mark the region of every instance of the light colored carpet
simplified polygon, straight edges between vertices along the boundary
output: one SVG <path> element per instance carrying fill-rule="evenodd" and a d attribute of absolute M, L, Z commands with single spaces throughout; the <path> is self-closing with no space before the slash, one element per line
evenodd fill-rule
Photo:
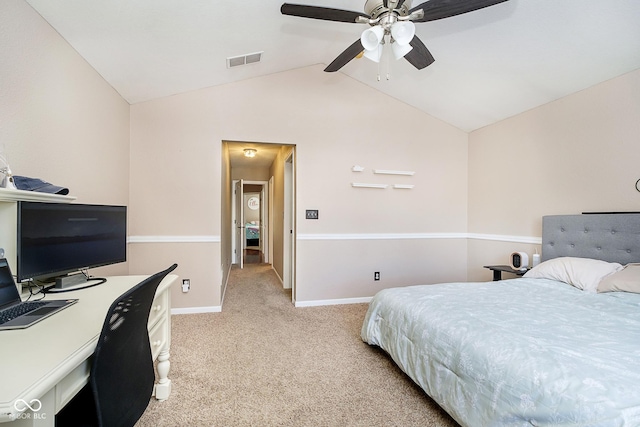
<path fill-rule="evenodd" d="M 383 351 L 360 341 L 360 329 L 368 305 L 364 304 L 298 308 L 293 308 L 290 291 L 283 290 L 273 270 L 267 264 L 251 264 L 242 269 L 232 269 L 222 313 L 172 316 L 171 370 L 172 394 L 166 402 L 152 401 L 137 425 L 141 427 L 180 426 L 458 426 L 455 422 L 401 371 Z"/>

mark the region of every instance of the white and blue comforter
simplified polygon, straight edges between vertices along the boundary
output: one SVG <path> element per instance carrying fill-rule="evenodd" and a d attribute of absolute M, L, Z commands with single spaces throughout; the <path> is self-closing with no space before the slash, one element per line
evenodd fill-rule
<path fill-rule="evenodd" d="M 602 294 L 587 293 L 564 283 L 543 279 L 518 278 L 499 282 L 428 285 L 382 290 L 372 300 L 362 328 L 362 340 L 385 349 L 399 366 L 457 421 L 465 426 L 640 426 L 640 294 L 617 292 Z"/>

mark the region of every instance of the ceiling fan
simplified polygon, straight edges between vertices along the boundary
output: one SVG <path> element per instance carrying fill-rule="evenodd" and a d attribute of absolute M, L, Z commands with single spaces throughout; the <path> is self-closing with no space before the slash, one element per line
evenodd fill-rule
<path fill-rule="evenodd" d="M 364 56 L 376 62 L 380 61 L 383 45 L 390 42 L 395 59 L 404 58 L 417 69 L 423 69 L 434 62 L 434 58 L 422 41 L 415 34 L 415 22 L 426 22 L 455 16 L 498 4 L 508 0 L 429 0 L 412 8 L 411 4 L 412 0 L 366 0 L 363 13 L 341 9 L 285 3 L 281 7 L 281 13 L 285 15 L 340 22 L 369 24 L 370 27 L 363 32 L 360 38 L 339 55 L 335 60 L 324 69 L 325 73 L 337 71 L 364 51 Z"/>

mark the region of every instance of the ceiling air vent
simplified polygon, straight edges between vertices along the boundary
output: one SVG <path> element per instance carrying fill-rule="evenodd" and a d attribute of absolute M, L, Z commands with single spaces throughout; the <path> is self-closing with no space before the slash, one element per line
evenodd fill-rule
<path fill-rule="evenodd" d="M 260 62 L 263 52 L 258 52 L 239 56 L 231 57 L 227 57 L 227 68 L 230 68 L 243 65 Z"/>

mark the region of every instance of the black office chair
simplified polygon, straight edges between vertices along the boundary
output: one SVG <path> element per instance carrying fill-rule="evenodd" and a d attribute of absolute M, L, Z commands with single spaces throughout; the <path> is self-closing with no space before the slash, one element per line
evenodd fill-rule
<path fill-rule="evenodd" d="M 132 427 L 146 410 L 153 392 L 155 376 L 147 326 L 151 306 L 158 286 L 165 276 L 177 268 L 177 263 L 167 269 L 151 276 L 123 294 L 110 306 L 93 357 L 89 382 L 56 416 L 56 427 L 78 426 Z"/>

